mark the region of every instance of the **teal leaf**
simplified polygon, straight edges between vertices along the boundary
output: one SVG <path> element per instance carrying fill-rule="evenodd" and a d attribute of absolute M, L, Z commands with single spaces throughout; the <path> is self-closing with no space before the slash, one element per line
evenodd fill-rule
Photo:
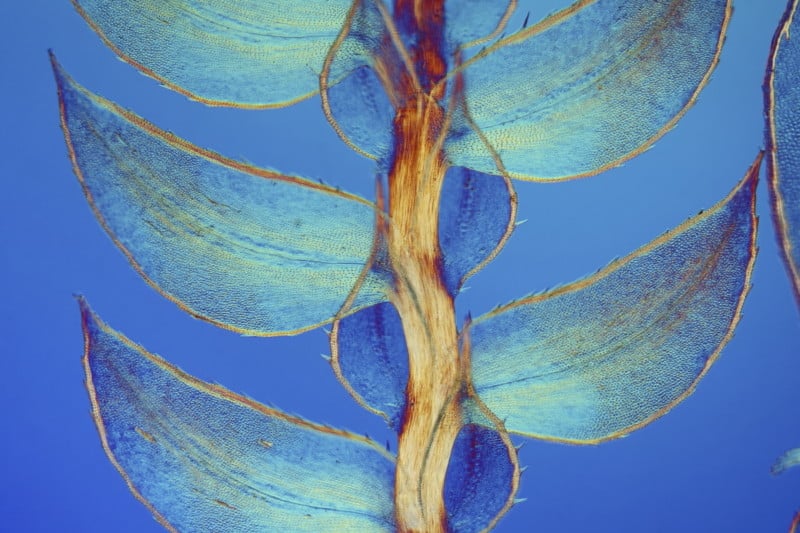
<path fill-rule="evenodd" d="M 409 35 L 405 41 L 398 35 L 403 30 L 394 26 L 396 21 L 386 21 L 374 1 L 354 2 L 353 13 L 326 57 L 321 78 L 323 109 L 332 126 L 346 144 L 361 154 L 385 164 L 390 160 L 394 146 L 394 118 L 397 109 L 403 106 L 408 95 L 399 90 L 398 82 L 412 66 L 405 62 L 399 50 L 408 53 Z M 445 3 L 446 35 L 447 46 L 451 61 L 462 46 L 476 44 L 497 35 L 517 4 L 503 0 L 451 0 Z M 352 41 L 359 43 L 361 52 L 366 59 L 361 65 L 352 58 Z M 392 42 L 391 31 L 397 32 L 399 43 Z M 387 29 L 387 24 L 392 25 L 392 30 Z"/>
<path fill-rule="evenodd" d="M 800 76 L 800 16 L 797 16 L 798 0 L 793 0 L 788 3 L 787 9 L 773 39 L 772 49 L 765 86 L 765 103 L 767 116 L 768 178 L 774 220 L 780 246 L 798 304 L 800 304 Z"/>
<path fill-rule="evenodd" d="M 492 529 L 497 522 L 513 503 L 519 480 L 516 452 L 509 439 L 497 431 L 477 424 L 466 424 L 462 428 L 457 437 L 452 449 L 445 480 L 444 496 L 448 517 L 449 530 L 454 533 L 475 533 Z"/>
<path fill-rule="evenodd" d="M 508 304 L 476 319 L 470 328 L 472 380 L 477 397 L 503 422 L 509 431 L 539 438 L 587 444 L 621 436 L 661 416 L 691 392 L 733 334 L 749 285 L 755 254 L 755 190 L 761 160 L 760 156 L 728 198 L 626 257 L 616 261 L 589 278 Z"/>
<path fill-rule="evenodd" d="M 405 61 L 400 51 L 407 54 L 414 38 L 406 35 L 404 41 L 394 20 L 384 20 L 383 16 L 388 16 L 388 10 L 384 8 L 382 16 L 377 1 L 354 1 L 353 13 L 326 57 L 321 78 L 323 109 L 332 126 L 346 144 L 356 151 L 383 164 L 388 164 L 394 147 L 394 119 L 397 109 L 405 105 L 408 95 L 399 90 L 400 81 L 412 66 Z M 445 3 L 446 37 L 448 54 L 454 58 L 462 46 L 473 44 L 496 35 L 514 9 L 515 2 L 491 0 L 451 0 Z M 353 61 L 351 40 L 358 42 L 366 59 L 362 65 Z M 393 42 L 392 31 L 397 38 L 400 42 Z"/>
<path fill-rule="evenodd" d="M 445 15 L 448 47 L 452 52 L 458 48 L 474 46 L 498 36 L 516 7 L 516 0 L 446 0 L 445 5 Z"/>
<path fill-rule="evenodd" d="M 364 200 L 318 183 L 246 165 L 192 145 L 76 85 L 54 61 L 62 114 L 62 124 L 75 170 L 87 198 L 102 225 L 138 271 L 154 287 L 191 314 L 233 330 L 258 336 L 297 332 L 331 321 L 357 286 L 361 289 L 347 306 L 351 311 L 383 301 L 390 280 L 366 266 L 372 263 L 374 205 Z"/>
<path fill-rule="evenodd" d="M 779 457 L 772 467 L 771 472 L 775 475 L 781 474 L 790 468 L 797 467 L 800 463 L 800 448 L 795 448 L 790 450 L 789 450 Z M 789 533 L 795 533 L 800 525 L 800 512 L 797 512 L 794 517 L 790 526 Z"/>
<path fill-rule="evenodd" d="M 732 8 L 730 0 L 582 0 L 489 46 L 462 64 L 468 113 L 456 117 L 446 149 L 453 164 L 485 172 L 496 172 L 495 161 L 484 140 L 498 153 L 511 177 L 539 180 L 556 180 L 598 173 L 641 153 L 673 126 L 695 100 L 717 62 Z"/>
<path fill-rule="evenodd" d="M 439 238 L 443 261 L 443 275 L 446 286 L 452 297 L 456 295 L 466 280 L 494 258 L 512 232 L 515 221 L 517 198 L 509 179 L 504 177 L 485 174 L 461 167 L 450 167 L 447 172 L 441 194 L 439 218 Z"/>
<path fill-rule="evenodd" d="M 197 380 L 140 347 L 107 326 L 81 301 L 85 343 L 84 365 L 93 414 L 106 453 L 136 497 L 146 505 L 160 523 L 171 531 L 299 531 L 315 532 L 364 531 L 394 531 L 393 508 L 394 460 L 382 447 L 365 438 L 325 426 L 317 425 L 245 398 L 223 388 Z"/>
<path fill-rule="evenodd" d="M 395 113 L 395 104 L 387 93 L 387 87 L 391 87 L 393 80 L 385 79 L 391 69 L 387 62 L 400 63 L 394 48 L 386 45 L 389 38 L 384 19 L 374 1 L 355 1 L 351 12 L 337 39 L 327 52 L 320 77 L 320 85 L 323 110 L 332 127 L 347 145 L 364 156 L 384 162 L 388 161 L 393 143 L 393 121 Z M 354 58 L 352 42 L 360 43 L 359 56 Z"/>
<path fill-rule="evenodd" d="M 334 323 L 331 336 L 332 365 L 337 376 L 351 395 L 365 408 L 385 418 L 392 428 L 399 431 L 401 420 L 406 404 L 405 390 L 408 378 L 408 353 L 400 316 L 394 306 L 387 302 L 364 309 Z"/>
<path fill-rule="evenodd" d="M 451 167 L 447 172 L 441 195 L 439 218 L 439 237 L 443 260 L 442 269 L 443 278 L 451 296 L 455 297 L 466 279 L 477 271 L 497 254 L 512 231 L 516 212 L 516 197 L 509 179 L 499 176 L 487 175 L 459 167 Z M 392 428 L 398 429 L 405 406 L 405 392 L 408 375 L 408 354 L 400 317 L 392 304 L 384 303 L 359 311 L 336 322 L 331 335 L 332 363 L 337 376 L 355 399 L 365 408 L 386 418 Z"/>
<path fill-rule="evenodd" d="M 795 448 L 786 452 L 781 456 L 778 459 L 772 467 L 771 470 L 773 474 L 780 474 L 790 468 L 795 467 L 800 465 L 800 448 Z"/>
<path fill-rule="evenodd" d="M 351 0 L 242 0 L 235 2 L 220 0 L 193 1 L 189 0 L 71 0 L 79 13 L 117 55 L 167 86 L 192 98 L 209 104 L 248 107 L 268 107 L 290 104 L 318 92 L 318 79 L 326 55 L 348 17 Z M 361 44 L 355 38 L 342 45 L 348 51 L 342 56 L 351 59 L 348 69 L 358 66 L 366 56 Z"/>
<path fill-rule="evenodd" d="M 375 71 L 371 66 L 366 65 L 357 68 L 345 77 L 342 81 L 327 89 L 326 100 L 329 120 L 339 136 L 353 149 L 367 157 L 381 161 L 387 161 L 390 156 L 393 145 L 393 122 L 395 110 Z"/>

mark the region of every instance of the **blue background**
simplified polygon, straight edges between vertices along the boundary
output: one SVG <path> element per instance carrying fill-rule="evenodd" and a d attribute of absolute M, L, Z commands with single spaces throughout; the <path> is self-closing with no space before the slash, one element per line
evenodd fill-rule
<path fill-rule="evenodd" d="M 373 185 L 371 164 L 347 150 L 323 119 L 317 98 L 285 110 L 259 112 L 208 108 L 162 88 L 115 58 L 64 0 L 4 1 L 2 13 L 0 159 L 0 276 L 2 292 L 0 349 L 3 381 L 0 387 L 0 531 L 160 532 L 161 528 L 130 493 L 103 453 L 90 415 L 80 362 L 83 344 L 74 293 L 84 293 L 97 312 L 113 327 L 195 375 L 305 417 L 394 442 L 381 420 L 356 406 L 319 355 L 328 352 L 325 334 L 318 330 L 297 337 L 268 339 L 241 337 L 188 317 L 152 290 L 137 276 L 94 220 L 70 168 L 58 122 L 56 94 L 45 50 L 51 46 L 78 82 L 199 145 L 262 165 L 327 181 L 370 197 Z M 768 467 L 783 450 L 800 445 L 797 400 L 800 377 L 800 317 L 778 256 L 763 182 L 759 191 L 760 249 L 753 286 L 735 337 L 694 394 L 665 417 L 626 438 L 599 446 L 580 447 L 525 441 L 520 461 L 528 467 L 518 496 L 528 498 L 502 521 L 498 531 L 729 532 L 783 532 L 800 503 L 800 470 L 773 479 Z M 518 183 L 521 219 L 526 219 L 497 260 L 468 283 L 470 289 L 458 300 L 460 314 L 478 314 L 518 296 L 576 279 L 633 250 L 727 195 L 763 145 L 762 82 L 771 35 L 784 7 L 783 0 L 741 1 L 737 7 L 719 68 L 698 103 L 675 129 L 639 158 L 597 177 L 552 185 Z M 511 27 L 530 9 L 532 21 L 567 2 L 531 0 Z"/>

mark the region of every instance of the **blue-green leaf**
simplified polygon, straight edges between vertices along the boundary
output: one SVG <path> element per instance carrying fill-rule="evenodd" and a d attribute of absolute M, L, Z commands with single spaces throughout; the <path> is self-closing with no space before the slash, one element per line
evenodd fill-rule
<path fill-rule="evenodd" d="M 499 252 L 512 231 L 516 213 L 516 195 L 509 180 L 503 177 L 484 174 L 461 167 L 451 167 L 448 171 L 442 188 L 439 217 L 439 239 L 443 260 L 443 275 L 446 286 L 452 296 L 456 295 L 467 278 L 479 270 Z"/>
<path fill-rule="evenodd" d="M 351 13 L 337 40 L 331 47 L 324 61 L 320 84 L 323 109 L 330 123 L 342 139 L 352 148 L 363 155 L 386 162 L 393 146 L 393 121 L 395 109 L 387 89 L 392 90 L 392 81 L 384 77 L 391 69 L 385 62 L 399 63 L 395 49 L 385 46 L 388 36 L 384 19 L 375 1 L 355 1 Z M 363 65 L 353 59 L 352 41 L 361 43 L 364 58 Z M 379 72 L 383 72 L 384 78 L 380 77 Z"/>
<path fill-rule="evenodd" d="M 236 2 L 216 0 L 71 0 L 89 24 L 120 57 L 171 88 L 208 104 L 250 107 L 265 107 L 288 104 L 315 94 L 318 89 L 318 78 L 327 53 L 347 19 L 351 4 L 351 0 L 240 0 Z M 361 64 L 366 56 L 362 44 L 355 38 L 342 44 L 342 56 L 350 59 L 349 70 Z"/>
<path fill-rule="evenodd" d="M 445 480 L 444 496 L 449 528 L 453 533 L 473 533 L 490 530 L 511 506 L 518 486 L 519 474 L 516 453 L 508 438 L 497 431 L 483 426 L 470 423 L 463 426 L 457 437 L 452 449 Z"/>
<path fill-rule="evenodd" d="M 359 281 L 361 290 L 348 307 L 351 311 L 383 301 L 390 280 L 365 266 L 370 264 L 375 206 L 363 199 L 314 182 L 239 163 L 190 144 L 78 86 L 54 63 L 60 97 L 63 127 L 76 173 L 88 200 L 104 228 L 147 281 L 191 314 L 234 330 L 258 336 L 302 331 L 332 320 Z"/>
<path fill-rule="evenodd" d="M 368 157 L 382 161 L 388 160 L 393 146 L 393 120 L 395 111 L 375 71 L 371 66 L 365 65 L 356 69 L 335 85 L 327 89 L 326 100 L 331 124 L 343 140 L 356 151 Z"/>
<path fill-rule="evenodd" d="M 394 531 L 393 508 L 394 460 L 382 447 L 366 438 L 315 424 L 262 405 L 217 386 L 201 382 L 141 348 L 107 326 L 81 301 L 85 343 L 84 365 L 93 414 L 106 453 L 133 492 L 168 530 L 186 532 L 302 531 L 313 532 L 368 531 Z"/>
<path fill-rule="evenodd" d="M 446 0 L 445 5 L 445 16 L 448 47 L 451 52 L 460 47 L 474 46 L 493 37 L 497 37 L 515 8 L 516 1 L 506 0 Z"/>
<path fill-rule="evenodd" d="M 364 309 L 336 322 L 331 334 L 332 365 L 337 376 L 354 398 L 365 408 L 384 417 L 392 428 L 399 431 L 401 419 L 406 405 L 405 391 L 408 378 L 408 353 L 400 316 L 393 305 L 387 302 Z"/>
<path fill-rule="evenodd" d="M 800 448 L 795 448 L 786 452 L 781 456 L 780 456 L 771 469 L 773 474 L 779 474 L 790 468 L 800 465 Z"/>
<path fill-rule="evenodd" d="M 457 295 L 465 280 L 496 255 L 512 231 L 516 210 L 516 196 L 509 180 L 503 177 L 483 174 L 459 167 L 451 167 L 447 172 L 441 195 L 439 218 L 439 237 L 443 260 L 442 273 L 445 285 L 453 298 Z M 384 303 L 360 311 L 337 322 L 331 334 L 332 362 L 338 378 L 362 406 L 386 418 L 392 428 L 398 429 L 405 405 L 405 391 L 408 374 L 408 355 L 400 317 L 392 304 Z"/>
<path fill-rule="evenodd" d="M 470 328 L 472 379 L 477 397 L 502 420 L 509 431 L 539 438 L 575 442 L 595 442 L 620 436 L 662 415 L 691 392 L 733 334 L 747 292 L 755 256 L 755 189 L 761 160 L 760 156 L 742 181 L 725 200 L 621 260 L 617 260 L 593 276 L 554 290 L 515 301 L 476 319 Z"/>
<path fill-rule="evenodd" d="M 797 13 L 799 1 L 791 0 L 774 37 L 765 87 L 767 120 L 768 172 L 774 219 L 780 245 L 798 304 L 800 304 L 800 17 Z"/>
<path fill-rule="evenodd" d="M 331 48 L 324 64 L 321 81 L 323 108 L 334 129 L 349 146 L 366 157 L 387 163 L 394 147 L 393 124 L 396 109 L 404 104 L 409 95 L 402 93 L 398 81 L 414 67 L 405 61 L 399 50 L 406 51 L 416 37 L 400 35 L 403 29 L 400 21 L 384 20 L 383 16 L 389 16 L 389 9 L 380 10 L 376 0 L 355 1 L 352 14 L 337 40 Z M 504 0 L 449 0 L 445 5 L 445 53 L 452 64 L 460 47 L 472 45 L 497 36 L 515 7 L 515 3 Z M 359 43 L 361 54 L 365 59 L 361 65 L 352 58 L 353 41 Z M 393 42 L 387 24 L 392 26 L 402 44 Z"/>
<path fill-rule="evenodd" d="M 776 475 L 780 474 L 790 468 L 800 465 L 800 448 L 794 448 L 786 452 L 776 460 L 771 469 L 772 473 Z M 794 517 L 790 526 L 789 533 L 795 533 L 800 525 L 800 512 L 797 512 Z"/>
<path fill-rule="evenodd" d="M 477 128 L 501 158 L 512 178 L 552 180 L 597 173 L 639 154 L 672 127 L 694 101 L 716 63 L 731 11 L 731 0 L 581 0 L 566 9 L 494 43 L 464 63 L 465 99 L 470 115 L 457 120 L 446 147 L 452 163 L 485 172 L 496 172 L 495 162 Z"/>

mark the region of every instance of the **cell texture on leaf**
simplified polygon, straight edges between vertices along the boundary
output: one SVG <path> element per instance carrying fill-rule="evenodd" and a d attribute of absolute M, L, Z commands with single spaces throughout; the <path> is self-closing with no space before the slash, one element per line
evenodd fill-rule
<path fill-rule="evenodd" d="M 503 177 L 485 174 L 458 167 L 451 167 L 447 172 L 442 189 L 439 216 L 439 238 L 442 255 L 442 275 L 446 286 L 452 297 L 456 297 L 465 280 L 496 255 L 512 231 L 516 212 L 516 196 L 509 180 Z M 405 404 L 405 392 L 408 375 L 408 355 L 401 320 L 394 307 L 387 302 L 360 311 L 340 320 L 334 328 L 331 336 L 334 367 L 340 380 L 356 399 L 368 409 L 385 417 L 392 427 L 397 429 Z"/>
<path fill-rule="evenodd" d="M 331 334 L 332 363 L 338 378 L 363 407 L 384 417 L 393 429 L 400 430 L 400 421 L 406 404 L 405 391 L 408 378 L 408 354 L 401 319 L 393 305 L 387 302 L 361 310 L 336 322 Z"/>
<path fill-rule="evenodd" d="M 208 104 L 247 107 L 268 107 L 289 104 L 318 92 L 318 78 L 326 55 L 348 17 L 351 0 L 242 0 L 235 2 L 220 0 L 193 1 L 188 0 L 71 0 L 89 24 L 120 57 L 171 88 Z M 341 45 L 341 57 L 349 60 L 345 69 L 350 70 L 363 63 L 367 56 L 362 44 L 354 38 Z"/>
<path fill-rule="evenodd" d="M 447 472 L 444 491 L 445 502 L 448 514 L 448 524 L 454 533 L 475 533 L 491 529 L 513 503 L 518 484 L 519 471 L 517 465 L 516 451 L 506 436 L 493 429 L 474 424 L 466 424 L 461 430 L 453 446 Z"/>
<path fill-rule="evenodd" d="M 392 123 L 395 111 L 374 69 L 369 66 L 361 66 L 349 73 L 343 80 L 326 90 L 326 104 L 329 109 L 331 123 L 343 140 L 360 153 L 374 159 L 385 161 L 390 155 L 393 144 Z"/>
<path fill-rule="evenodd" d="M 391 67 L 400 63 L 395 49 L 387 45 L 389 38 L 385 23 L 375 0 L 356 0 L 350 14 L 337 39 L 327 52 L 320 77 L 320 85 L 323 109 L 330 123 L 345 143 L 363 155 L 387 164 L 393 145 L 393 123 L 396 101 L 392 101 L 393 94 L 390 76 Z M 360 43 L 359 61 L 354 60 L 353 42 Z"/>
<path fill-rule="evenodd" d="M 133 492 L 168 530 L 181 532 L 202 531 L 394 531 L 393 508 L 393 459 L 381 446 L 365 438 L 325 426 L 321 426 L 259 404 L 216 385 L 201 382 L 141 348 L 107 326 L 81 301 L 85 343 L 84 365 L 92 410 L 106 452 Z"/>
<path fill-rule="evenodd" d="M 197 147 L 150 124 L 136 116 L 78 86 L 54 63 L 60 96 L 62 123 L 75 170 L 98 220 L 136 268 L 156 288 L 193 315 L 234 330 L 261 336 L 306 330 L 332 320 L 357 284 L 361 289 L 348 307 L 355 310 L 384 300 L 388 279 L 370 268 L 375 206 L 363 199 L 314 182 L 239 163 Z"/>
<path fill-rule="evenodd" d="M 448 49 L 451 53 L 460 48 L 476 46 L 494 37 L 498 37 L 508 19 L 516 7 L 516 0 L 447 0 L 445 4 L 446 33 Z"/>
<path fill-rule="evenodd" d="M 507 178 L 485 174 L 461 167 L 450 167 L 447 172 L 442 189 L 439 216 L 439 239 L 443 261 L 443 276 L 447 288 L 454 297 L 461 288 L 466 279 L 480 269 L 497 254 L 511 233 L 515 222 L 516 208 L 516 195 L 510 182 Z"/>
<path fill-rule="evenodd" d="M 768 172 L 774 220 L 785 263 L 792 283 L 797 301 L 800 306 L 800 17 L 797 13 L 799 1 L 791 0 L 774 36 L 765 87 L 767 122 Z"/>
<path fill-rule="evenodd" d="M 620 436 L 662 415 L 691 392 L 733 334 L 749 285 L 755 254 L 755 191 L 761 158 L 725 200 L 594 275 L 574 283 L 510 303 L 476 319 L 470 328 L 472 379 L 477 396 L 503 421 L 509 431 L 545 439 L 590 443 Z"/>
<path fill-rule="evenodd" d="M 553 180 L 598 173 L 640 153 L 674 125 L 696 98 L 716 65 L 732 8 L 730 0 L 673 0 L 657 2 L 649 0 L 580 0 L 572 6 L 496 42 L 467 60 L 459 71 L 464 78 L 467 112 L 457 116 L 445 148 L 454 164 L 490 173 L 497 173 L 495 160 L 485 141 L 494 149 L 513 178 Z"/>

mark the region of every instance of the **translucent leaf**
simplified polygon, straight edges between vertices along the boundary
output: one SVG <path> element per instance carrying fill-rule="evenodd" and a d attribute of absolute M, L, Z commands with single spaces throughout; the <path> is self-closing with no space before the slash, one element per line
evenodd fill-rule
<path fill-rule="evenodd" d="M 396 111 L 408 97 L 401 89 L 399 81 L 410 67 L 398 51 L 397 46 L 407 47 L 414 38 L 408 36 L 401 46 L 394 42 L 376 2 L 368 0 L 355 3 L 353 15 L 330 50 L 323 67 L 322 86 L 323 109 L 335 130 L 350 147 L 365 156 L 386 163 L 391 159 L 394 143 L 394 118 Z M 517 1 L 477 0 L 452 0 L 445 3 L 448 57 L 453 56 L 459 47 L 466 44 L 474 44 L 486 38 L 496 36 L 515 6 Z M 352 50 L 353 45 L 351 41 L 356 41 L 367 58 L 363 65 L 354 67 Z"/>
<path fill-rule="evenodd" d="M 511 176 L 528 179 L 551 180 L 598 173 L 643 151 L 674 125 L 696 98 L 715 67 L 731 10 L 731 0 L 583 0 L 535 25 L 523 29 L 495 43 L 464 63 L 465 99 L 471 116 L 456 121 L 446 147 L 452 163 L 485 172 L 496 172 L 493 157 L 475 130 L 475 125 L 499 154 Z"/>
<path fill-rule="evenodd" d="M 459 433 L 452 450 L 445 480 L 444 496 L 449 528 L 453 533 L 470 533 L 490 530 L 510 506 L 517 489 L 519 472 L 517 465 L 516 452 L 509 440 L 496 431 L 480 425 L 466 424 Z"/>
<path fill-rule="evenodd" d="M 389 82 L 391 88 L 391 80 L 382 79 L 378 72 L 388 72 L 383 62 L 389 57 L 399 62 L 392 47 L 385 44 L 389 41 L 384 20 L 375 1 L 355 2 L 352 15 L 326 56 L 320 81 L 323 109 L 331 124 L 342 139 L 355 150 L 365 156 L 383 161 L 388 160 L 393 144 L 393 121 L 395 112 L 394 105 L 384 87 L 384 82 Z M 365 59 L 364 63 L 353 68 L 352 41 L 361 43 Z"/>
<path fill-rule="evenodd" d="M 400 317 L 392 303 L 384 303 L 364 309 L 336 322 L 331 335 L 332 361 L 336 374 L 351 394 L 367 409 L 385 417 L 392 428 L 399 431 L 401 418 L 405 409 L 405 391 L 408 378 L 408 353 Z"/>
<path fill-rule="evenodd" d="M 589 443 L 620 436 L 662 415 L 691 392 L 730 338 L 741 313 L 755 256 L 755 189 L 761 157 L 727 199 L 621 260 L 616 261 L 589 278 L 508 304 L 475 320 L 470 330 L 472 379 L 477 395 L 510 431 L 544 439 Z"/>
<path fill-rule="evenodd" d="M 769 152 L 768 163 L 768 172 L 774 219 L 780 245 L 798 303 L 800 305 L 800 15 L 797 15 L 798 1 L 791 1 L 773 40 L 772 53 L 765 88 L 768 123 L 767 143 Z"/>
<path fill-rule="evenodd" d="M 334 127 L 341 138 L 362 155 L 382 161 L 389 159 L 393 145 L 393 127 L 394 109 L 373 68 L 369 66 L 361 66 L 328 90 L 328 103 Z"/>
<path fill-rule="evenodd" d="M 288 104 L 316 93 L 324 58 L 348 16 L 351 0 L 240 0 L 236 2 L 215 0 L 72 0 L 76 8 L 89 24 L 120 57 L 171 88 L 208 104 L 262 107 Z M 366 56 L 361 44 L 354 38 L 342 44 L 342 56 L 349 59 L 348 71 L 361 64 Z"/>
<path fill-rule="evenodd" d="M 772 467 L 772 474 L 779 474 L 790 468 L 800 465 L 800 448 L 795 448 L 788 451 L 781 456 Z"/>
<path fill-rule="evenodd" d="M 389 281 L 370 270 L 361 278 L 370 259 L 373 239 L 374 206 L 367 201 L 320 184 L 235 162 L 190 144 L 76 85 L 54 62 L 61 103 L 62 123 L 75 169 L 88 200 L 106 231 L 148 282 L 191 314 L 234 330 L 258 336 L 301 331 L 332 320 L 360 279 L 362 289 L 350 306 L 353 310 L 383 301 Z"/>
<path fill-rule="evenodd" d="M 216 386 L 199 381 L 144 350 L 105 325 L 81 302 L 85 341 L 84 365 L 93 414 L 105 451 L 130 488 L 168 530 L 185 532 L 198 531 L 394 531 L 393 510 L 394 459 L 373 441 L 346 432 L 310 423 Z"/>
<path fill-rule="evenodd" d="M 506 178 L 486 174 L 459 167 L 451 167 L 447 172 L 441 195 L 439 219 L 439 239 L 443 257 L 445 285 L 454 297 L 468 278 L 494 257 L 512 231 L 516 212 L 516 197 L 511 184 Z"/>
<path fill-rule="evenodd" d="M 443 275 L 447 289 L 455 297 L 466 278 L 475 273 L 498 252 L 512 231 L 516 206 L 516 196 L 510 183 L 506 178 L 484 174 L 458 167 L 451 167 L 446 175 L 442 191 L 439 218 L 439 236 L 443 259 Z M 337 322 L 332 332 L 332 362 L 338 378 L 362 406 L 386 418 L 392 428 L 398 429 L 405 405 L 405 391 L 408 374 L 408 355 L 401 320 L 392 304 L 385 303 L 362 310 Z"/>
<path fill-rule="evenodd" d="M 445 13 L 448 47 L 452 50 L 458 47 L 471 46 L 497 35 L 507 19 L 513 12 L 516 5 L 516 0 L 447 0 L 445 4 Z"/>

